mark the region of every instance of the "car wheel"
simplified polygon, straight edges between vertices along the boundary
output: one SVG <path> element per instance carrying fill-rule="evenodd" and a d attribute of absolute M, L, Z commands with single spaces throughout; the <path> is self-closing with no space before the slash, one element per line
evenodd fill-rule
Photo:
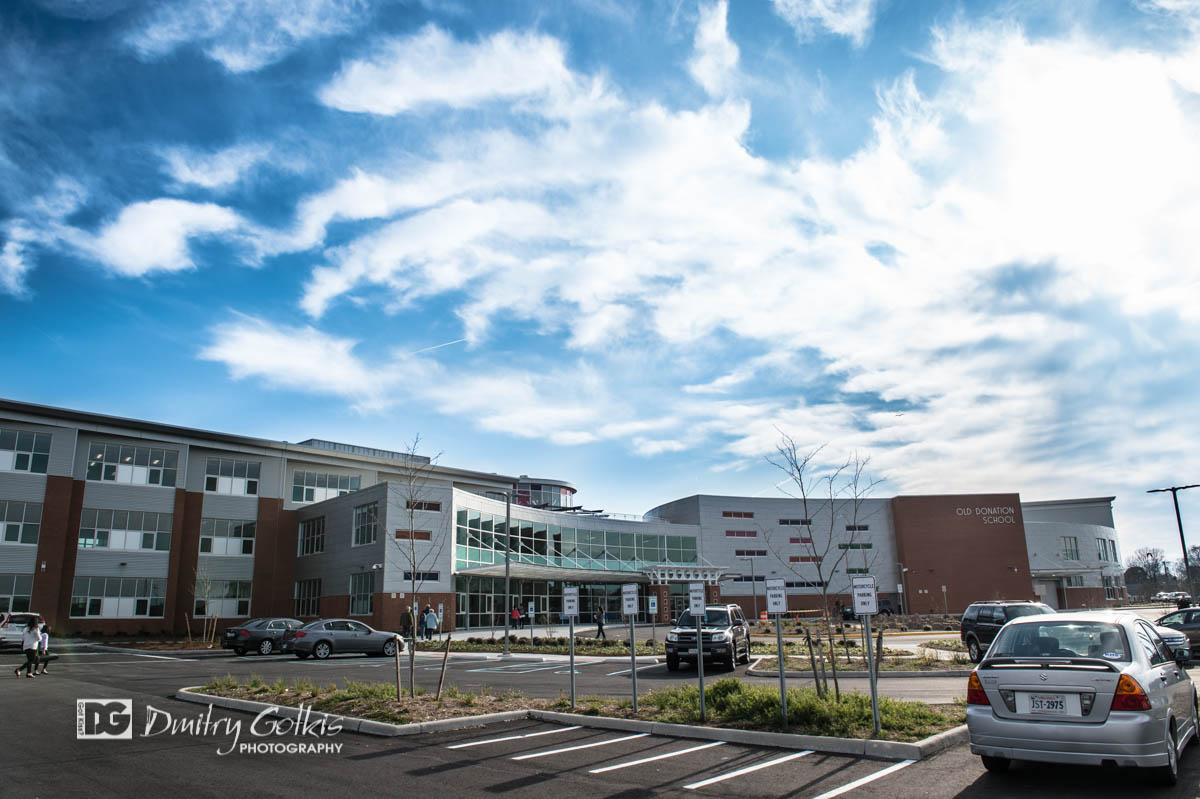
<path fill-rule="evenodd" d="M 394 639 L 390 639 L 384 642 L 382 650 L 382 655 L 389 657 L 394 657 L 396 653 L 396 643 Z"/>
<path fill-rule="evenodd" d="M 748 664 L 751 659 L 751 644 L 748 638 L 745 645 L 744 653 L 740 660 L 741 663 Z"/>
<path fill-rule="evenodd" d="M 1157 784 L 1164 786 L 1174 786 L 1178 779 L 1178 764 L 1175 729 L 1171 726 L 1166 737 L 1166 752 L 1168 760 L 1167 765 L 1155 769 L 1154 780 Z"/>
<path fill-rule="evenodd" d="M 680 663 L 679 658 L 675 657 L 668 656 L 666 660 L 666 666 L 669 671 L 678 671 L 680 667 Z"/>
<path fill-rule="evenodd" d="M 269 655 L 273 653 L 274 649 L 274 642 L 268 638 L 260 642 L 258 648 L 258 652 L 262 655 Z"/>
<path fill-rule="evenodd" d="M 1011 764 L 1011 760 L 1003 757 L 983 756 L 981 758 L 984 766 L 989 772 L 999 774 L 1007 772 Z"/>
<path fill-rule="evenodd" d="M 315 644 L 312 655 L 319 660 L 323 660 L 328 658 L 332 652 L 332 648 L 329 642 L 325 641 L 322 641 Z"/>
<path fill-rule="evenodd" d="M 980 645 L 977 639 L 973 637 L 970 637 L 967 642 L 968 658 L 974 663 L 979 663 L 982 658 L 982 653 Z"/>
<path fill-rule="evenodd" d="M 233 650 L 237 656 L 241 656 L 245 655 L 247 650 L 243 647 L 234 647 Z"/>

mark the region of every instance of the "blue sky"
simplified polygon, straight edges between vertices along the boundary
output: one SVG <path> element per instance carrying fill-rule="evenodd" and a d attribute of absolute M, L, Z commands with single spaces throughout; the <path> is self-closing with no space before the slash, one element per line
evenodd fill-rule
<path fill-rule="evenodd" d="M 1017 491 L 1027 500 L 1113 495 L 1125 556 L 1144 545 L 1179 551 L 1170 501 L 1145 489 L 1200 481 L 1200 261 L 1200 1 L 948 3 L 806 0 L 719 2 L 484 2 L 16 0 L 0 8 L 0 298 L 6 336 L 4 397 L 295 442 L 311 436 L 397 449 L 415 436 L 446 465 L 572 480 L 586 506 L 633 513 L 697 492 L 776 496 L 782 475 L 766 463 L 783 430 L 833 464 L 854 452 L 870 457 L 877 494 Z M 1200 537 L 1200 490 L 1181 496 L 1186 524 Z"/>

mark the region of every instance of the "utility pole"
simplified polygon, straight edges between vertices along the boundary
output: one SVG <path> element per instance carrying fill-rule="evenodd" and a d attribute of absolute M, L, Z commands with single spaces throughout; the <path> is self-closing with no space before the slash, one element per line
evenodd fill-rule
<path fill-rule="evenodd" d="M 505 577 L 505 605 L 503 614 L 504 622 L 504 634 L 503 657 L 507 658 L 511 657 L 509 640 L 510 630 L 511 597 L 510 592 L 510 562 L 511 540 L 511 490 L 505 490 L 506 515 L 505 530 L 505 551 L 504 555 Z"/>
<path fill-rule="evenodd" d="M 1187 547 L 1182 525 L 1177 493 L 1182 490 L 1200 487 L 1200 483 L 1190 485 L 1147 490 L 1147 493 L 1157 493 L 1169 491 L 1172 495 L 1179 534 L 1182 548 L 1185 573 L 1185 580 L 1193 597 L 1195 596 L 1195 591 L 1193 586 Z"/>

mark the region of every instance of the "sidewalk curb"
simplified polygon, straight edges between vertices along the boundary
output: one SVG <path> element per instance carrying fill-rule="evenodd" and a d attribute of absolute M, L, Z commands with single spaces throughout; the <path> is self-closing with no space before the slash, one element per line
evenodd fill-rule
<path fill-rule="evenodd" d="M 970 676 L 972 670 L 947 670 L 943 671 L 896 671 L 878 672 L 877 679 L 930 677 L 937 678 L 966 678 Z M 840 678 L 870 678 L 870 673 L 866 671 L 844 671 L 839 669 L 836 675 Z M 778 678 L 778 672 L 747 669 L 747 674 L 751 676 Z M 786 671 L 784 674 L 785 678 L 812 678 L 813 674 L 811 671 Z"/>
<path fill-rule="evenodd" d="M 967 740 L 967 726 L 962 725 L 916 742 L 901 742 L 857 739 L 687 725 L 529 709 L 401 725 L 343 716 L 308 710 L 308 718 L 340 721 L 342 730 L 383 737 L 393 737 L 481 727 L 491 723 L 528 719 L 610 730 L 640 732 L 654 735 L 719 741 L 750 745 L 867 757 L 886 760 L 920 760 Z M 271 707 L 281 718 L 299 718 L 304 714 L 300 709 L 255 701 L 214 696 L 200 693 L 197 687 L 179 689 L 174 696 L 177 700 L 258 714 Z"/>

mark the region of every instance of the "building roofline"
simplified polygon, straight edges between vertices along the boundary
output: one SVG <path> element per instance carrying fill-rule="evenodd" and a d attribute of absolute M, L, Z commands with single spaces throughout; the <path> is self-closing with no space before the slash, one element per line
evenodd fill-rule
<path fill-rule="evenodd" d="M 1115 496 L 1101 497 L 1076 498 L 1053 500 L 1029 501 L 1021 501 L 1022 507 L 1037 507 L 1068 504 L 1079 503 L 1111 503 L 1115 500 Z"/>
<path fill-rule="evenodd" d="M 283 453 L 306 453 L 327 458 L 349 459 L 371 464 L 395 467 L 397 460 L 307 446 L 300 444 L 156 422 L 24 402 L 0 398 L 0 411 L 40 416 L 75 424 L 91 425 L 99 431 L 102 427 L 129 428 L 146 432 L 226 444 L 230 443 L 279 451 Z M 445 475 L 458 475 L 496 482 L 515 484 L 517 480 L 515 476 L 477 471 L 434 464 L 420 463 L 420 467 Z"/>

